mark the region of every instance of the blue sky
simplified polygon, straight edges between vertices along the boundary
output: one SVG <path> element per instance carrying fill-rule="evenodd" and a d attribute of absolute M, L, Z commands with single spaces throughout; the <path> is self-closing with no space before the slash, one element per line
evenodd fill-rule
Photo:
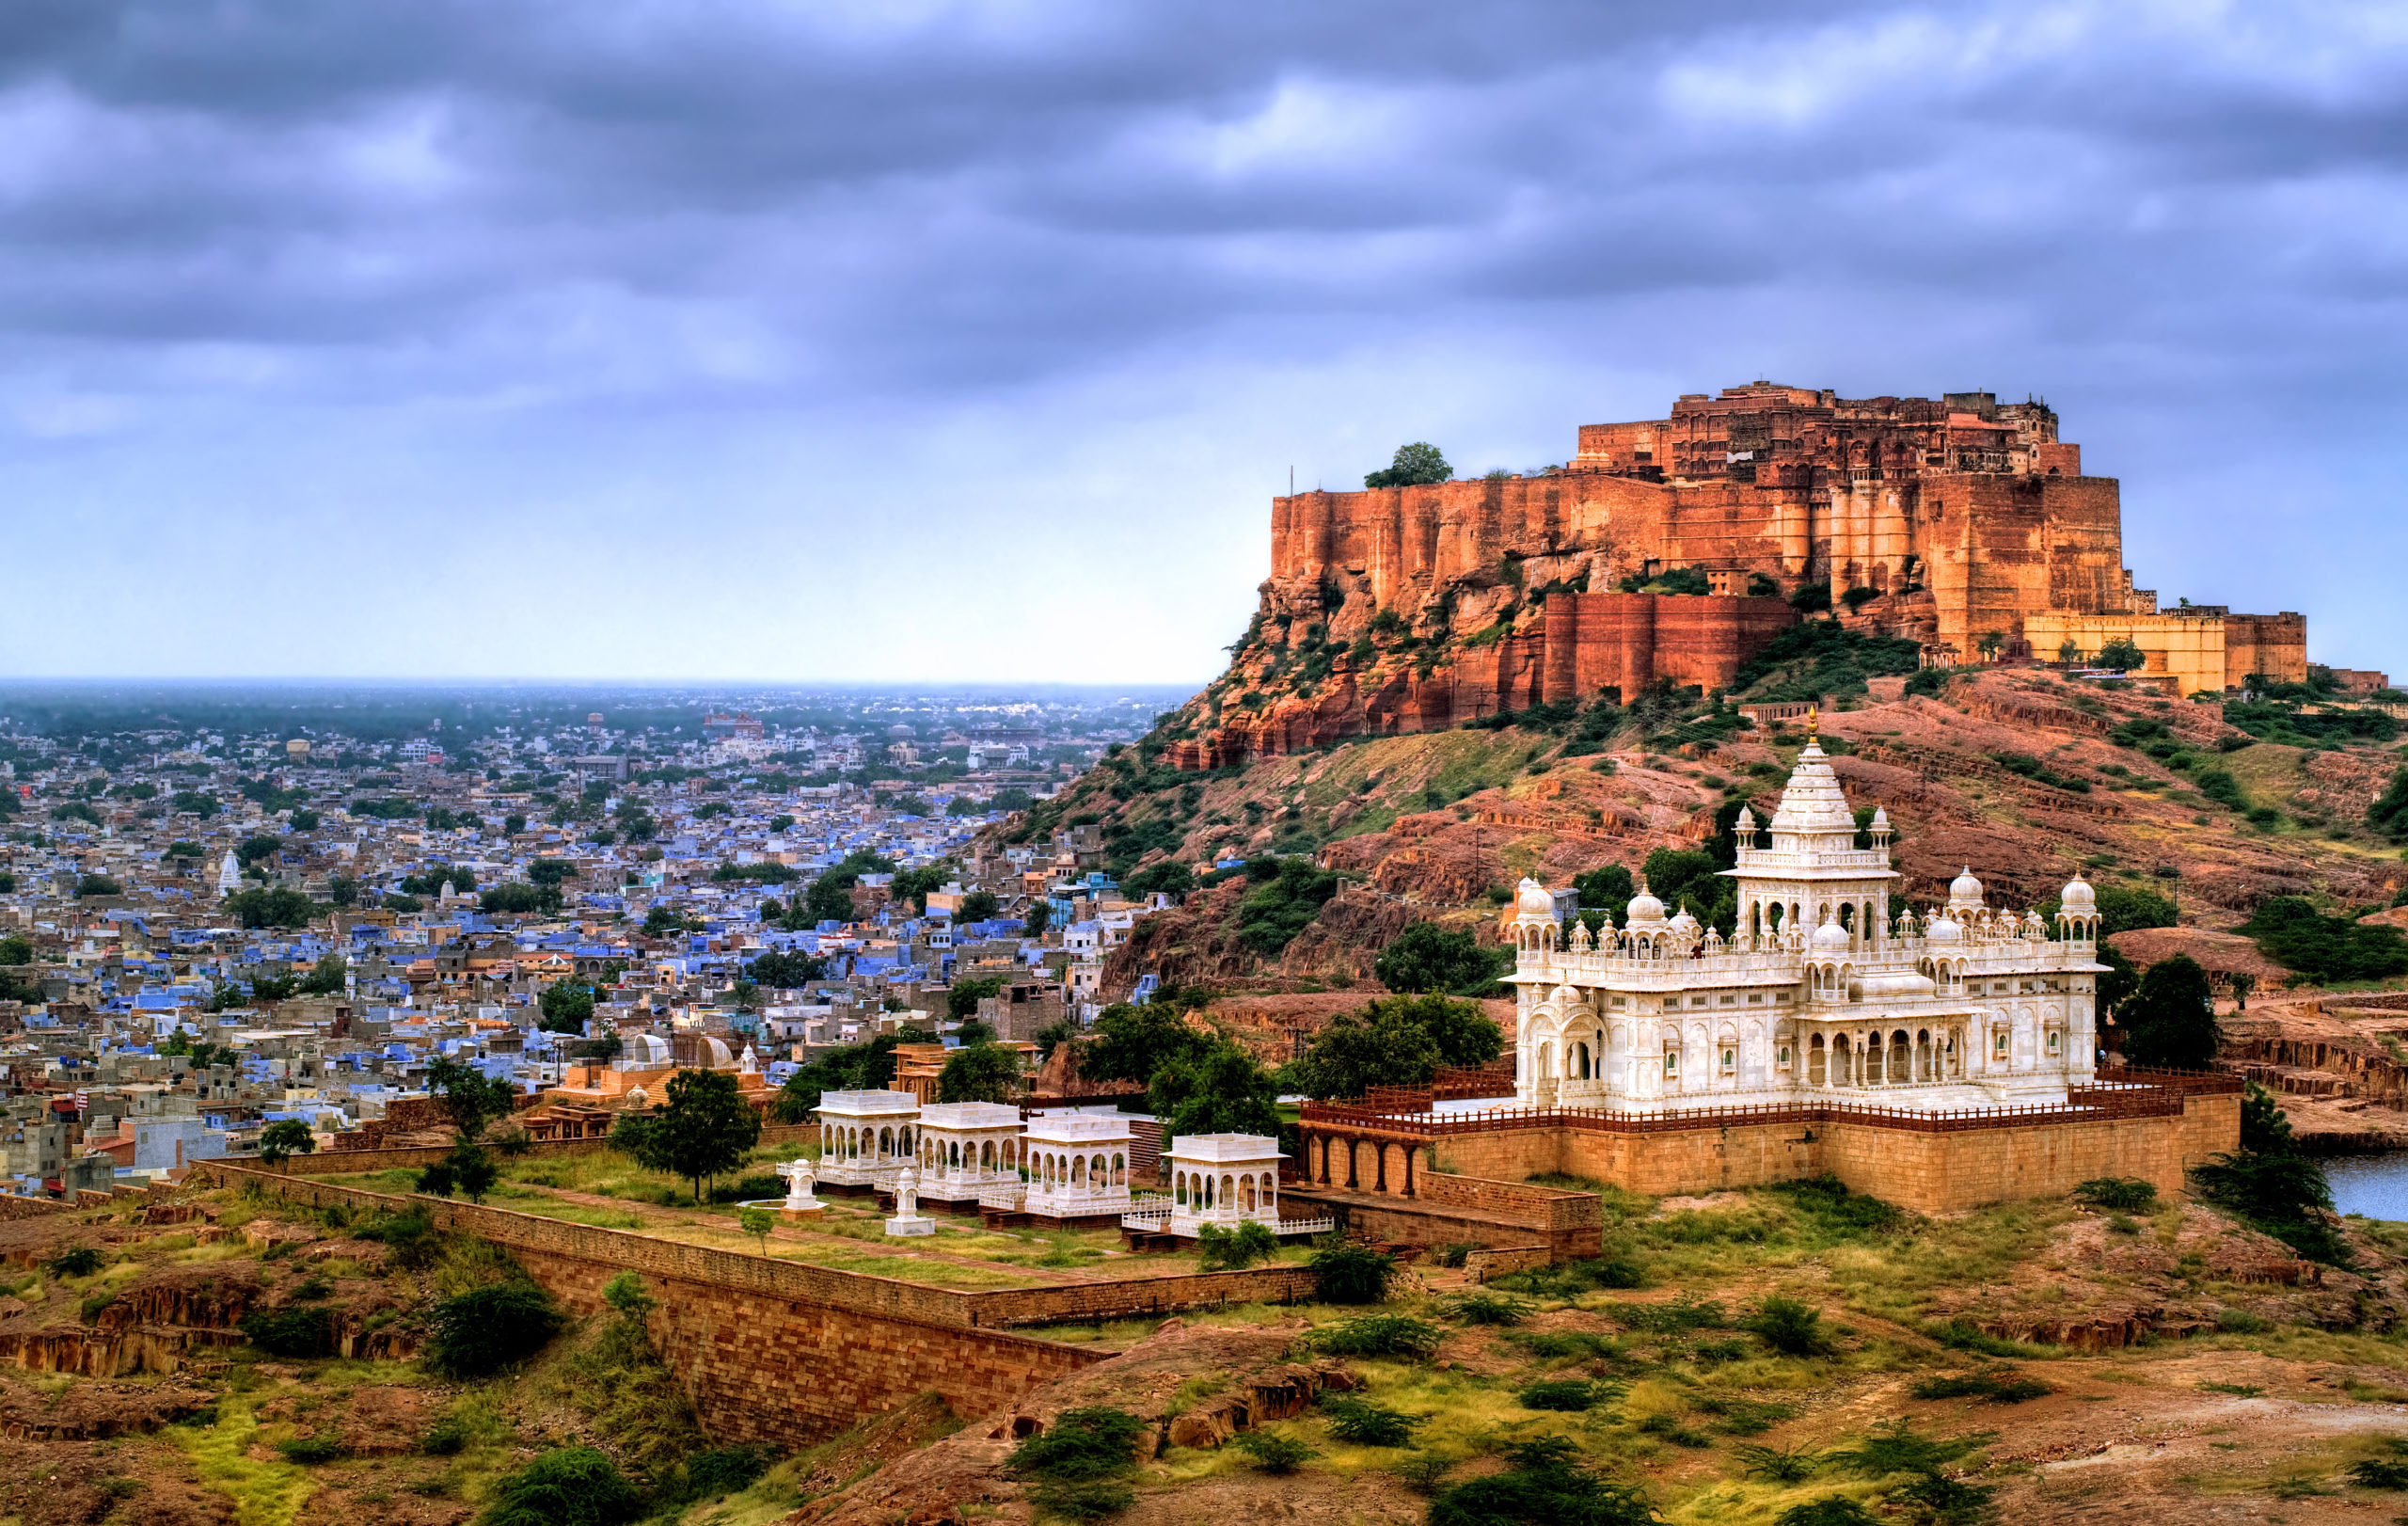
<path fill-rule="evenodd" d="M 2123 479 L 2129 562 L 2164 597 L 2307 612 L 2317 660 L 2408 673 L 2408 625 L 2392 612 L 2408 537 L 2398 505 L 2408 245 L 2408 10 L 2377 5 L 1333 5 L 509 3 L 17 0 L 0 21 L 0 669 L 23 675 L 617 676 L 635 678 L 1201 680 L 1243 626 L 1268 559 L 1268 499 L 1287 484 L 1351 485 L 1404 439 L 1432 438 L 1465 471 L 1564 460 L 1580 422 L 1662 415 L 1673 395 L 1766 377 L 1862 395 L 1979 389 L 2048 397 L 2092 471 Z"/>

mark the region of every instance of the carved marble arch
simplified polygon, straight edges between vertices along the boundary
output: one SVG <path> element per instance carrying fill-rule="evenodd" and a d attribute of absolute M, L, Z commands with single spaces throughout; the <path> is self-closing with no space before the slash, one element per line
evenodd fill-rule
<path fill-rule="evenodd" d="M 1534 924 L 1515 923 L 1513 929 L 1515 946 L 1520 951 L 1553 951 L 1558 946 L 1559 928 L 1553 921 L 1544 921 Z"/>

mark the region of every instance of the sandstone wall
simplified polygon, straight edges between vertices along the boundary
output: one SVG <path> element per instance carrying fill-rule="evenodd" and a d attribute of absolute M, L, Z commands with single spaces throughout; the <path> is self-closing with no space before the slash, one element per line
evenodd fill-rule
<path fill-rule="evenodd" d="M 2239 1097 L 2231 1093 L 2187 1094 L 2179 1114 L 2070 1121 L 2001 1122 L 1937 1129 L 1851 1120 L 1719 1124 L 1640 1132 L 1519 1124 L 1420 1142 L 1422 1168 L 1433 1151 L 1448 1174 L 1415 1170 L 1412 1185 L 1483 1178 L 1465 1194 L 1442 1185 L 1438 1201 L 1415 1200 L 1412 1212 L 1440 1217 L 1452 1209 L 1497 1216 L 1501 1184 L 1550 1173 L 1594 1179 L 1649 1196 L 1702 1193 L 1831 1174 L 1851 1187 L 1925 1213 L 1945 1212 L 2020 1198 L 2062 1195 L 2083 1181 L 2103 1176 L 2139 1176 L 2169 1195 L 2180 1191 L 2186 1168 L 2239 1145 Z M 1331 1191 L 1404 1198 L 1403 1139 L 1357 1141 L 1351 1189 L 1345 1140 L 1323 1135 L 1309 1121 L 1307 1157 L 1316 1184 L 1326 1168 Z M 1384 1151 L 1386 1170 L 1374 1172 Z"/>

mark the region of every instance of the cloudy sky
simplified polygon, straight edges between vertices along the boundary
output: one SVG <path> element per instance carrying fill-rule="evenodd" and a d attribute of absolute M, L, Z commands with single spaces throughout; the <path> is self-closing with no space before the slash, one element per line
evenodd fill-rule
<path fill-rule="evenodd" d="M 2142 584 L 2198 601 L 2306 612 L 2317 660 L 2408 671 L 2408 518 L 2399 508 L 2408 347 L 2408 10 L 2396 4 L 941 4 L 919 0 L 11 0 L 0 19 L 0 671 L 16 674 L 735 676 L 871 679 L 1201 680 L 1242 627 L 1268 559 L 1268 499 L 1287 484 L 1350 485 L 1404 439 L 1434 439 L 1464 470 L 1562 461 L 1581 422 L 1662 415 L 1673 395 L 1766 376 L 1860 395 L 1980 389 L 2052 401 L 2092 471 L 2123 479 L 2128 555 Z"/>

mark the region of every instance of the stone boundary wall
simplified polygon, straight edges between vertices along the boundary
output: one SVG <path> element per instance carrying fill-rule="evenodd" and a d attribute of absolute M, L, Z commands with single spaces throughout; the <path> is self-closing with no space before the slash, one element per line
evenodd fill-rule
<path fill-rule="evenodd" d="M 0 1195 L 0 1221 L 17 1220 L 73 1211 L 87 1205 L 79 1201 L 22 1197 L 13 1194 Z M 110 1200 L 110 1195 L 100 1195 L 103 1201 Z"/>
<path fill-rule="evenodd" d="M 441 1227 L 477 1234 L 512 1251 L 535 1280 L 578 1315 L 602 1311 L 601 1287 L 622 1271 L 636 1270 L 656 1283 L 655 1340 L 717 1439 L 797 1444 L 817 1440 L 932 1391 L 966 1419 L 1015 1405 L 1028 1391 L 1116 1354 L 1112 1347 L 1074 1345 L 975 1326 L 968 1300 L 980 1296 L 536 1217 L 514 1212 L 420 1197 L 405 1198 L 284 1175 L 221 1160 L 195 1168 L 221 1184 L 250 1185 L 291 1203 L 389 1210 L 423 1207 Z"/>
<path fill-rule="evenodd" d="M 436 1146 L 325 1151 L 291 1157 L 277 1169 L 294 1175 L 364 1174 L 393 1168 L 422 1168 L 443 1160 L 453 1146 Z M 607 1152 L 610 1147 L 606 1138 L 531 1142 L 526 1158 L 574 1157 Z M 817 1144 L 819 1137 L 818 1124 L 766 1124 L 761 1131 L 759 1144 Z M 256 1155 L 213 1157 L 246 1165 L 259 1165 Z"/>
<path fill-rule="evenodd" d="M 1556 1259 L 1548 1246 L 1540 1245 L 1484 1248 L 1467 1253 L 1464 1264 L 1467 1276 L 1477 1283 L 1484 1283 L 1494 1277 L 1513 1272 L 1547 1266 Z"/>

